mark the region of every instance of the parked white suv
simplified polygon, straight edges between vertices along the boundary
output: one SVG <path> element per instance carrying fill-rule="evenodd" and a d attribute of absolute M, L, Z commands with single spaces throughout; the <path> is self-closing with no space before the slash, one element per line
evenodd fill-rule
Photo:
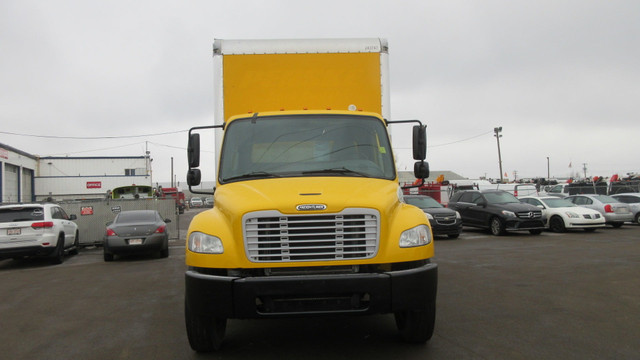
<path fill-rule="evenodd" d="M 69 215 L 59 206 L 55 204 L 16 204 L 0 206 L 0 260 L 8 258 L 17 259 L 28 256 L 39 256 L 50 257 L 52 264 L 60 264 L 63 260 L 65 252 L 76 255 L 79 247 L 78 227 L 72 220 L 76 219 L 76 215 Z"/>

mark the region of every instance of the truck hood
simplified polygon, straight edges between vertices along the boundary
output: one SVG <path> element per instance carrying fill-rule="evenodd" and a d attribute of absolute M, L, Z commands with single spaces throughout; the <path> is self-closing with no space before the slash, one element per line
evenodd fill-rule
<path fill-rule="evenodd" d="M 262 179 L 225 184 L 218 187 L 215 193 L 215 207 L 220 211 L 229 215 L 234 214 L 244 214 L 250 211 L 277 210 L 285 214 L 337 213 L 348 207 L 360 207 L 376 209 L 383 212 L 391 210 L 390 208 L 399 204 L 398 195 L 398 183 L 394 181 L 368 178 L 342 177 L 300 177 L 294 178 Z"/>

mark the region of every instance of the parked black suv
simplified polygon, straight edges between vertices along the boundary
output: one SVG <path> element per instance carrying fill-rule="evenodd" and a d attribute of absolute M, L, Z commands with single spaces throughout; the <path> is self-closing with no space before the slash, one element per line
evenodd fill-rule
<path fill-rule="evenodd" d="M 532 234 L 537 235 L 541 233 L 545 226 L 542 214 L 541 209 L 533 205 L 522 203 L 514 196 L 507 192 L 500 190 L 469 190 L 455 193 L 449 202 L 448 207 L 459 212 L 462 218 L 462 222 L 464 226 L 468 226 L 489 229 L 493 235 L 501 235 L 508 231 L 518 231 L 527 230 Z"/>
<path fill-rule="evenodd" d="M 430 196 L 420 195 L 404 195 L 403 197 L 405 202 L 421 209 L 426 213 L 431 225 L 432 231 L 434 236 L 445 235 L 451 238 L 458 238 L 462 230 L 462 223 L 460 214 L 457 211 L 446 208 Z"/>

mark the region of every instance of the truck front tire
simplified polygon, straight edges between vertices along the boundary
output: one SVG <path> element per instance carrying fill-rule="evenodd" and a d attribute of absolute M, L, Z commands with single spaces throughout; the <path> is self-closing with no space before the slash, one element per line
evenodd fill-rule
<path fill-rule="evenodd" d="M 423 309 L 417 310 L 409 310 L 399 311 L 395 313 L 395 318 L 397 326 L 403 341 L 410 343 L 425 343 L 432 337 L 434 330 L 436 309 L 435 302 L 429 302 Z"/>
<path fill-rule="evenodd" d="M 227 319 L 214 317 L 197 315 L 192 312 L 189 307 L 187 301 L 185 301 L 185 319 L 188 338 L 191 348 L 197 352 L 210 352 L 219 350 L 222 345 L 226 329 Z"/>

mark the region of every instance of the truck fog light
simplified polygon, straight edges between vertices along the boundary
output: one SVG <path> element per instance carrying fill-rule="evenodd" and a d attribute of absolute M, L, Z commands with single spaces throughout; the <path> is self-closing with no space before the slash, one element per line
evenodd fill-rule
<path fill-rule="evenodd" d="M 431 242 L 432 236 L 430 229 L 425 225 L 419 225 L 419 226 L 409 229 L 405 231 L 401 234 L 399 242 L 399 246 L 402 248 L 414 247 L 426 245 Z"/>
<path fill-rule="evenodd" d="M 193 252 L 199 253 L 216 254 L 222 254 L 224 250 L 222 242 L 218 237 L 212 236 L 204 233 L 198 232 L 193 232 L 189 235 L 188 244 L 188 249 Z"/>

